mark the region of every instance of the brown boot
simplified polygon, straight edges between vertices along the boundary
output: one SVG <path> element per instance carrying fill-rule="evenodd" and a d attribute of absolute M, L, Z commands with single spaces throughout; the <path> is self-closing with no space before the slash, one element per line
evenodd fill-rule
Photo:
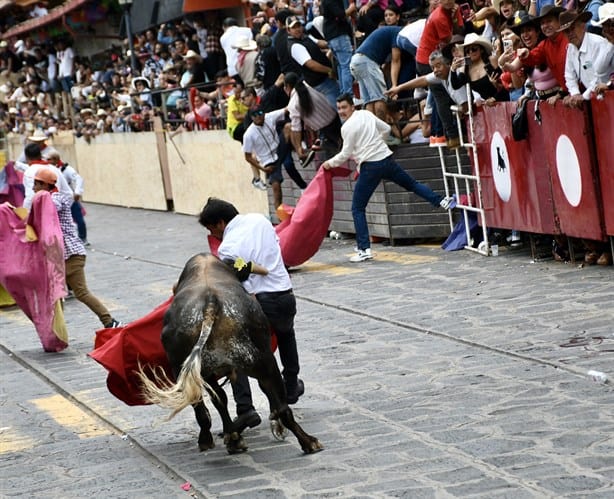
<path fill-rule="evenodd" d="M 593 265 L 598 262 L 599 257 L 599 253 L 594 251 L 586 251 L 584 258 L 584 263 L 588 265 Z"/>
<path fill-rule="evenodd" d="M 612 265 L 613 261 L 612 258 L 612 254 L 608 251 L 604 252 L 603 252 L 597 260 L 596 263 L 598 265 L 607 266 Z"/>

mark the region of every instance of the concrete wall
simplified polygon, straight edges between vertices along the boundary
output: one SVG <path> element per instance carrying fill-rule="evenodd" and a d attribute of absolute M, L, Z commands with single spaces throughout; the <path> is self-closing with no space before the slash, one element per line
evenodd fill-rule
<path fill-rule="evenodd" d="M 216 196 L 233 203 L 240 212 L 258 212 L 268 215 L 266 192 L 251 187 L 251 171 L 243 156 L 240 144 L 229 137 L 226 131 L 218 130 L 195 132 L 185 132 L 174 137 L 175 147 L 166 132 L 160 131 L 124 134 L 105 134 L 98 136 L 89 143 L 67 132 L 55 136 L 47 143 L 59 151 L 62 158 L 76 168 L 84 179 L 85 185 L 84 201 L 104 204 L 160 210 L 167 210 L 171 204 L 176 212 L 187 214 L 197 214 L 209 196 Z M 23 150 L 24 142 L 22 137 L 13 135 L 8 140 L 9 160 L 18 158 Z"/>

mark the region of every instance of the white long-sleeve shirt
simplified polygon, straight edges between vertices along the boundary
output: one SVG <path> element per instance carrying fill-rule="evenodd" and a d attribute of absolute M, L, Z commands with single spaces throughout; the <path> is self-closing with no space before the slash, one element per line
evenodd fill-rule
<path fill-rule="evenodd" d="M 567 49 L 565 68 L 565 82 L 570 95 L 582 95 L 585 100 L 589 100 L 593 89 L 599 83 L 607 83 L 611 74 L 614 70 L 614 46 L 601 36 L 587 32 L 579 48 L 569 42 Z M 580 92 L 580 83 L 584 85 L 586 91 Z"/>
<path fill-rule="evenodd" d="M 33 189 L 34 185 L 34 177 L 39 168 L 44 168 L 54 172 L 57 176 L 56 186 L 61 194 L 73 199 L 73 192 L 66 180 L 58 171 L 56 167 L 52 165 L 40 163 L 33 163 L 25 170 L 22 181 L 25 189 L 25 196 L 23 206 L 29 210 L 31 207 L 33 198 L 35 194 Z"/>
<path fill-rule="evenodd" d="M 73 191 L 75 195 L 82 196 L 84 191 L 84 183 L 83 179 L 73 167 L 66 164 L 59 168 L 61 173 Z"/>
<path fill-rule="evenodd" d="M 384 159 L 393 153 L 384 142 L 383 137 L 390 133 L 390 126 L 386 123 L 375 116 L 372 112 L 364 110 L 355 110 L 352 114 L 341 127 L 341 133 L 343 141 L 343 145 L 342 149 L 339 153 L 328 160 L 329 165 L 336 167 L 341 165 L 349 159 L 354 159 L 358 166 L 366 161 L 378 161 Z"/>

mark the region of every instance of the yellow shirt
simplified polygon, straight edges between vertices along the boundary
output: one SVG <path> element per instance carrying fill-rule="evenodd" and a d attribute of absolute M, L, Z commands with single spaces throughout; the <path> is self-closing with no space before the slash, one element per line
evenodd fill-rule
<path fill-rule="evenodd" d="M 248 110 L 248 107 L 241 102 L 240 98 L 233 94 L 227 100 L 227 130 L 232 138 L 235 128 L 244 120 L 237 120 L 234 116 L 233 112 L 237 112 L 241 114 L 245 114 Z"/>

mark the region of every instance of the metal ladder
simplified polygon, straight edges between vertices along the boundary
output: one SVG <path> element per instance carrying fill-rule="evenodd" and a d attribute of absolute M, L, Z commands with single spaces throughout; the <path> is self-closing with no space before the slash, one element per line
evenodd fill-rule
<path fill-rule="evenodd" d="M 491 250 L 488 239 L 482 195 L 482 186 L 480 177 L 477 150 L 475 142 L 473 106 L 473 101 L 470 87 L 467 84 L 468 104 L 468 133 L 467 142 L 463 136 L 462 113 L 455 105 L 450 108 L 455 111 L 461 146 L 454 150 L 456 160 L 454 165 L 448 170 L 443 152 L 443 146 L 438 147 L 439 154 L 443 177 L 446 196 L 450 196 L 450 182 L 453 186 L 453 192 L 457 199 L 457 209 L 462 210 L 465 226 L 466 236 L 468 244 L 463 248 L 487 256 L 491 254 Z M 473 242 L 470 232 L 470 226 L 468 218 L 468 212 L 477 213 L 482 222 L 482 229 L 483 239 L 477 248 L 473 248 Z M 460 152 L 460 147 L 464 147 L 470 152 L 474 170 L 474 174 L 467 174 L 462 172 Z M 455 227 L 451 210 L 449 216 L 451 231 Z M 460 194 L 466 194 L 467 204 L 460 203 Z M 477 205 L 473 204 L 472 197 L 474 197 Z M 471 185 L 473 181 L 475 188 Z"/>

